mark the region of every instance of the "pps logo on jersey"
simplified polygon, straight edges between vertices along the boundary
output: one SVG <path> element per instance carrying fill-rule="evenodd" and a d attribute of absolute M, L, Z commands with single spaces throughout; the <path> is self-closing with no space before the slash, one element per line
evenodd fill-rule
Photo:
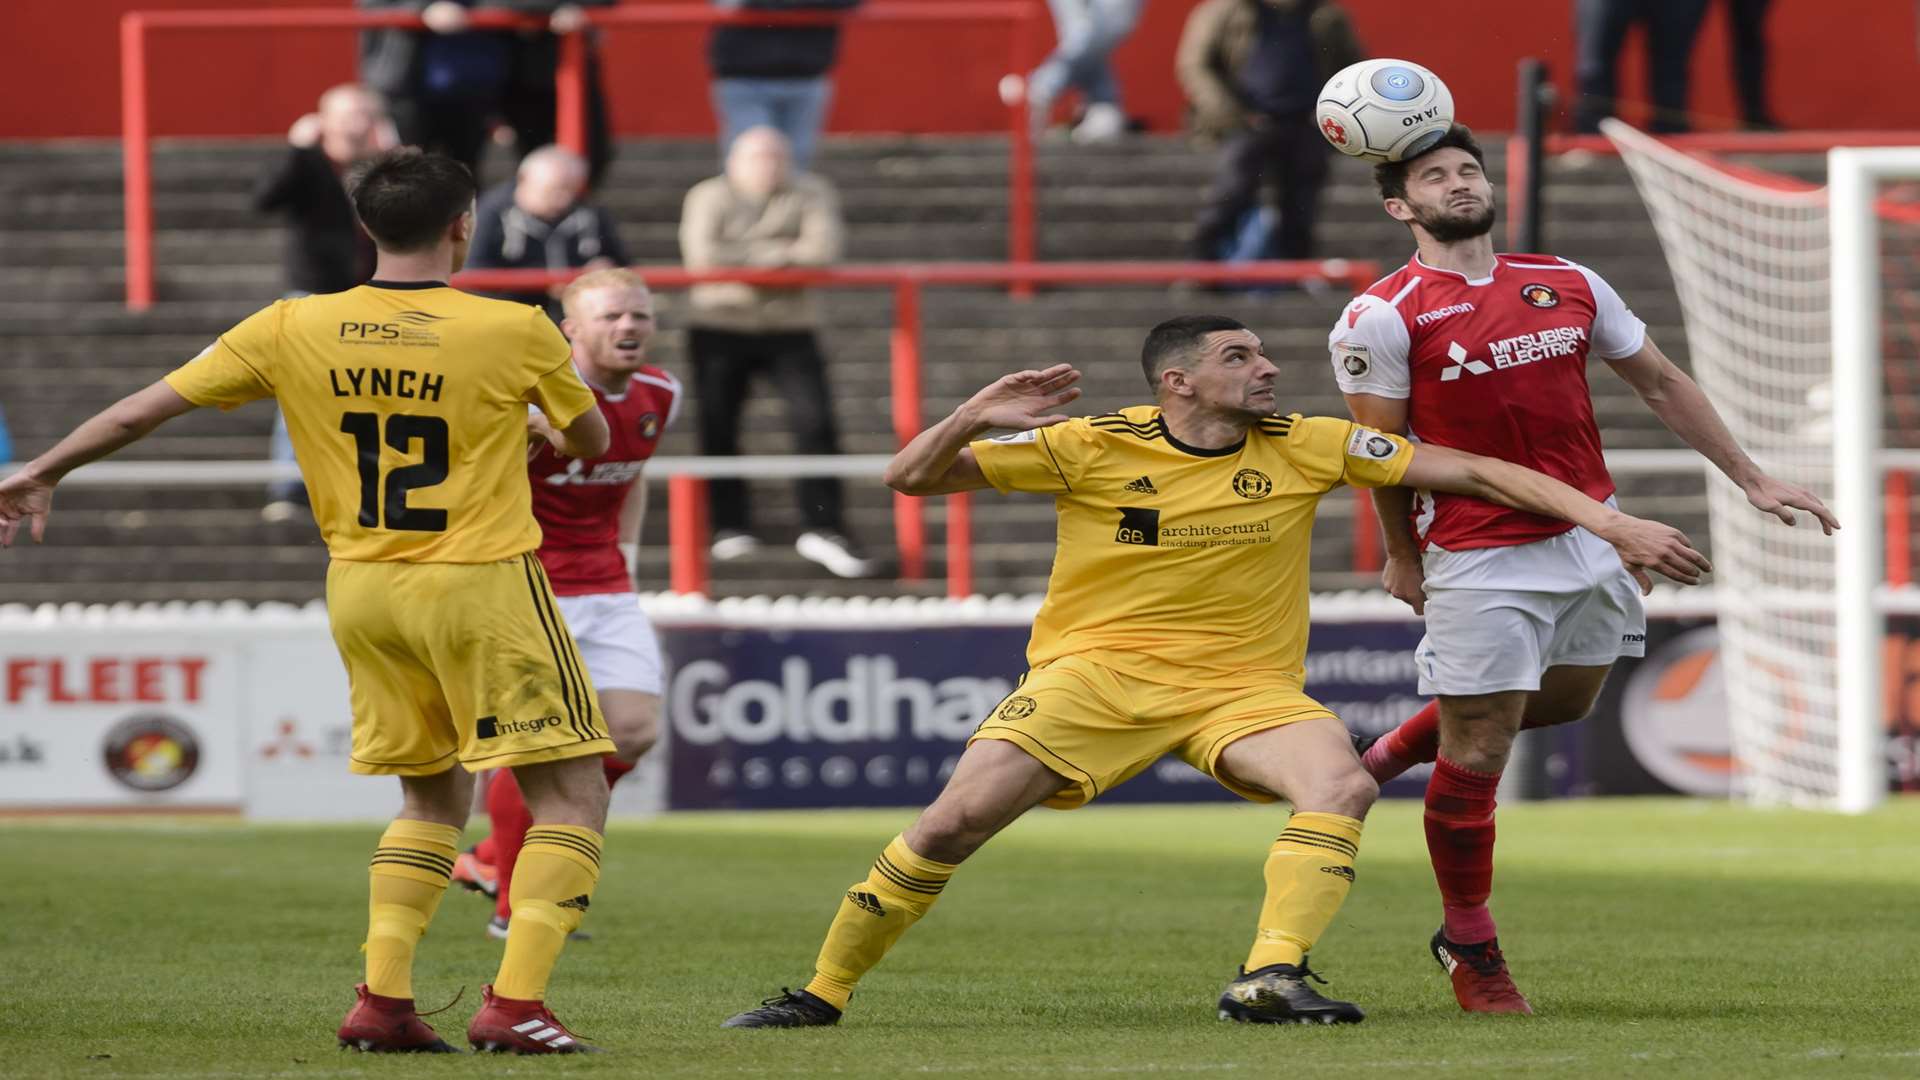
<path fill-rule="evenodd" d="M 1548 285 L 1537 283 L 1530 283 L 1521 287 L 1520 294 L 1523 299 L 1532 306 L 1543 309 L 1555 307 L 1560 301 L 1557 291 Z"/>
<path fill-rule="evenodd" d="M 1237 495 L 1250 500 L 1264 498 L 1272 491 L 1272 482 L 1266 474 L 1251 468 L 1243 468 L 1234 475 L 1232 483 L 1233 490 Z"/>
<path fill-rule="evenodd" d="M 435 325 L 450 318 L 419 310 L 405 310 L 376 321 L 343 321 L 339 323 L 338 337 L 341 344 L 392 346 L 421 346 L 438 347 L 441 338 L 433 330 Z"/>
<path fill-rule="evenodd" d="M 1149 546 L 1159 546 L 1159 510 L 1139 507 L 1120 507 L 1121 518 L 1114 538 L 1118 543 Z"/>

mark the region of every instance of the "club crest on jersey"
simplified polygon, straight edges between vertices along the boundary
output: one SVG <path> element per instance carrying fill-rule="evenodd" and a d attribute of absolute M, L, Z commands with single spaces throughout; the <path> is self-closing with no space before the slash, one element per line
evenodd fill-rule
<path fill-rule="evenodd" d="M 1548 285 L 1537 283 L 1530 283 L 1521 287 L 1520 294 L 1523 299 L 1532 306 L 1543 309 L 1558 306 L 1559 298 L 1557 291 Z"/>
<path fill-rule="evenodd" d="M 997 711 L 997 719 L 1006 722 L 1017 721 L 1033 714 L 1037 708 L 1037 703 L 1033 698 L 1026 696 L 1014 696 L 1007 699 Z"/>
<path fill-rule="evenodd" d="M 1339 342 L 1333 348 L 1341 368 L 1348 376 L 1357 378 L 1366 375 L 1370 370 L 1369 349 L 1364 345 L 1347 342 Z"/>
<path fill-rule="evenodd" d="M 652 440 L 660 433 L 660 420 L 657 413 L 650 412 L 639 418 L 637 426 L 640 436 L 644 439 Z"/>
<path fill-rule="evenodd" d="M 1264 498 L 1272 491 L 1271 479 L 1265 474 L 1252 468 L 1243 468 L 1236 473 L 1232 481 L 1233 491 L 1242 497 L 1250 500 Z"/>

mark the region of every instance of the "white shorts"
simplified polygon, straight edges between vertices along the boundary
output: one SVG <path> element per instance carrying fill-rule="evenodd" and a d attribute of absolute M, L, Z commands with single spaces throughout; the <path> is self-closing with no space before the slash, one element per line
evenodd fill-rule
<path fill-rule="evenodd" d="M 634 593 L 604 593 L 556 597 L 561 613 L 572 634 L 596 690 L 635 690 L 660 696 L 663 692 L 663 663 L 655 634 Z"/>
<path fill-rule="evenodd" d="M 1425 606 L 1426 634 L 1415 650 L 1421 695 L 1474 695 L 1513 690 L 1537 691 L 1543 671 L 1556 666 L 1608 666 L 1619 658 L 1645 655 L 1646 617 L 1637 582 L 1615 561 L 1614 571 L 1579 592 L 1449 588 L 1428 588 Z"/>

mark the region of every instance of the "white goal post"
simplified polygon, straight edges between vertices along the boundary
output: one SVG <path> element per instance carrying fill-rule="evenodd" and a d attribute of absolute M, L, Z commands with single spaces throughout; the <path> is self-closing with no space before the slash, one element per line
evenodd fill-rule
<path fill-rule="evenodd" d="M 1888 448 L 1889 420 L 1882 389 L 1891 364 L 1912 365 L 1904 335 L 1891 353 L 1883 284 L 1881 186 L 1888 181 L 1920 181 L 1920 148 L 1831 149 L 1826 188 L 1684 152 L 1614 120 L 1602 128 L 1623 155 L 1655 224 L 1681 299 L 1694 373 L 1744 446 L 1769 473 L 1812 488 L 1828 500 L 1845 527 L 1830 539 L 1805 524 L 1790 530 L 1752 509 L 1735 486 L 1716 475 L 1709 486 L 1717 603 L 1739 793 L 1751 801 L 1863 813 L 1884 799 L 1888 789 L 1883 647 L 1889 610 L 1916 611 L 1912 591 L 1887 588 L 1884 480 L 1889 471 L 1920 470 L 1920 452 Z M 1910 279 L 1897 279 L 1898 300 L 1913 292 Z"/>

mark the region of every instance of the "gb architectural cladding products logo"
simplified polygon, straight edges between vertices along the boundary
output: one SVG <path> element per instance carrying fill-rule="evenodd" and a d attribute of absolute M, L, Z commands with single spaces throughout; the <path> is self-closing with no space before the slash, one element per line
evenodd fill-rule
<path fill-rule="evenodd" d="M 1131 507 L 1120 507 L 1121 518 L 1115 534 L 1116 543 L 1155 546 L 1159 545 L 1159 509 Z"/>
<path fill-rule="evenodd" d="M 201 756 L 197 740 L 186 724 L 160 713 L 139 713 L 121 721 L 107 732 L 102 745 L 103 764 L 113 779 L 139 792 L 160 792 L 175 788 L 186 782 L 196 771 Z"/>
<path fill-rule="evenodd" d="M 1232 485 L 1234 492 L 1241 497 L 1252 500 L 1266 497 L 1272 491 L 1272 484 L 1269 477 L 1258 470 L 1250 468 L 1242 468 L 1234 475 Z"/>
<path fill-rule="evenodd" d="M 500 720 L 495 716 L 480 717 L 476 722 L 476 734 L 479 739 L 490 739 L 506 735 L 535 735 L 548 728 L 560 726 L 563 722 L 558 715 L 549 715 L 525 720 Z"/>

